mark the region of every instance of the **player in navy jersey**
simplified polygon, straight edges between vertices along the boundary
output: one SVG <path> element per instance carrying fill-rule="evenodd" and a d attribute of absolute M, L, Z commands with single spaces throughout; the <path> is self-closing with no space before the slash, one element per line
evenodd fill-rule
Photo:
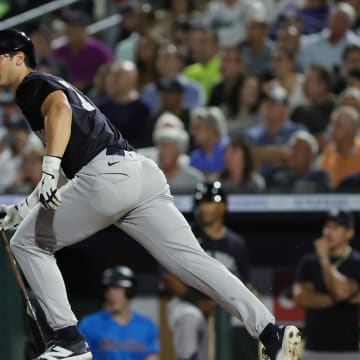
<path fill-rule="evenodd" d="M 78 330 L 77 321 L 69 303 L 64 282 L 53 254 L 62 248 L 76 243 L 111 225 L 117 226 L 145 247 L 167 270 L 176 275 L 183 281 L 212 298 L 233 315 L 242 319 L 248 332 L 255 338 L 260 338 L 265 346 L 264 356 L 273 360 L 280 351 L 284 360 L 294 360 L 299 347 L 300 335 L 295 326 L 278 327 L 271 313 L 246 287 L 219 262 L 206 254 L 200 246 L 185 219 L 175 206 L 164 175 L 154 162 L 136 153 L 91 101 L 71 85 L 59 78 L 35 71 L 36 59 L 32 42 L 26 34 L 17 30 L 0 30 L 0 86 L 9 87 L 31 127 L 43 140 L 45 147 L 42 178 L 32 193 L 23 201 L 14 205 L 2 207 L 0 228 L 7 229 L 19 225 L 11 241 L 11 248 L 43 310 L 49 325 L 54 331 L 53 344 L 36 360 L 57 359 L 91 360 L 92 356 L 84 337 Z M 69 180 L 60 190 L 57 184 L 61 167 Z"/>

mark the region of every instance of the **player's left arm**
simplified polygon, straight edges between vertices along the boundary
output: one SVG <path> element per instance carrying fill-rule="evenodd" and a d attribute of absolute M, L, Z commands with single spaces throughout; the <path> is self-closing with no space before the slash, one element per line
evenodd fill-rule
<path fill-rule="evenodd" d="M 17 204 L 1 208 L 5 215 L 0 221 L 0 228 L 8 229 L 20 223 L 27 215 L 32 208 L 40 201 L 43 207 L 47 209 L 56 209 L 61 203 L 61 197 L 57 187 L 61 162 L 61 159 L 64 153 L 70 138 L 72 119 L 72 109 L 65 95 L 61 90 L 57 90 L 50 93 L 43 102 L 41 109 L 44 118 L 44 122 L 46 142 L 46 154 L 43 160 L 43 174 L 40 182 L 29 196 L 24 200 Z"/>
<path fill-rule="evenodd" d="M 72 109 L 63 91 L 57 90 L 50 93 L 43 102 L 41 109 L 44 119 L 45 138 L 46 146 L 46 154 L 44 157 L 42 167 L 43 172 L 41 180 L 38 186 L 38 194 L 40 202 L 45 209 L 56 209 L 61 203 L 61 196 L 58 187 L 58 182 L 62 158 L 70 139 L 72 119 Z"/>
<path fill-rule="evenodd" d="M 71 134 L 72 114 L 72 110 L 67 98 L 63 91 L 58 90 L 49 94 L 43 102 L 41 109 L 44 119 L 46 142 L 46 155 L 56 157 L 62 158 L 68 144 Z"/>

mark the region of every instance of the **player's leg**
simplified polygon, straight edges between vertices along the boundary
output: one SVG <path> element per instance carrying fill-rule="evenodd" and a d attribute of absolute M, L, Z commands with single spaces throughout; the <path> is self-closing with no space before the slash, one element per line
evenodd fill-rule
<path fill-rule="evenodd" d="M 46 210 L 38 206 L 32 210 L 20 225 L 11 241 L 12 250 L 43 310 L 50 326 L 58 336 L 68 339 L 73 338 L 79 335 L 76 326 L 77 320 L 72 311 L 68 300 L 63 279 L 57 265 L 54 253 L 61 248 L 78 242 L 106 227 L 134 207 L 138 200 L 136 176 L 128 168 L 114 165 L 111 169 L 112 173 L 118 170 L 119 174 L 102 174 L 102 163 L 107 169 L 107 162 L 96 160 L 81 171 L 77 177 L 69 182 L 61 189 L 62 203 L 60 207 L 55 210 Z M 136 164 L 132 167 L 136 169 Z"/>
<path fill-rule="evenodd" d="M 165 183 L 162 195 L 154 197 L 132 211 L 122 220 L 116 224 L 140 243 L 167 269 L 189 285 L 196 288 L 213 299 L 229 312 L 242 320 L 249 333 L 256 338 L 260 337 L 263 343 L 272 343 L 279 337 L 285 339 L 284 346 L 291 351 L 297 347 L 297 343 L 289 342 L 291 337 L 298 342 L 299 338 L 296 328 L 287 327 L 288 331 L 284 334 L 274 325 L 275 321 L 273 316 L 257 297 L 253 295 L 241 281 L 227 270 L 222 264 L 205 253 L 194 236 L 186 220 L 174 205 Z M 141 187 L 148 193 L 152 192 L 152 181 L 148 177 Z M 282 347 L 277 343 L 272 350 L 268 347 L 268 353 L 271 359 L 275 358 L 273 352 L 279 350 L 275 346 Z M 162 180 L 158 175 L 156 187 Z M 296 357 L 287 357 L 286 360 L 291 360 Z"/>

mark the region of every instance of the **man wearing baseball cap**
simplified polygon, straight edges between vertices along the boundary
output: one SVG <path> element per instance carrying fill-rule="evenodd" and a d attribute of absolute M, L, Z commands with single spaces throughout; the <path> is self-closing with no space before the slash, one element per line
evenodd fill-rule
<path fill-rule="evenodd" d="M 358 316 L 360 301 L 360 253 L 350 247 L 350 240 L 354 237 L 355 227 L 353 214 L 346 210 L 333 210 L 327 214 L 323 227 L 322 236 L 314 241 L 315 253 L 306 255 L 301 261 L 298 267 L 294 289 L 294 300 L 296 304 L 306 310 L 305 329 L 305 348 L 302 360 L 340 359 L 345 360 L 360 359 L 359 343 Z"/>

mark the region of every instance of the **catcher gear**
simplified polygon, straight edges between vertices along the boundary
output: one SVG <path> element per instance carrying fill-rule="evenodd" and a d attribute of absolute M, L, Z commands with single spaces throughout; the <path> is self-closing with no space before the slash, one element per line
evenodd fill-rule
<path fill-rule="evenodd" d="M 41 180 L 39 186 L 39 196 L 40 202 L 45 209 L 56 209 L 61 203 L 61 198 L 60 193 L 57 187 L 59 175 L 59 171 L 61 162 L 60 158 L 52 156 L 45 156 L 43 160 L 43 164 L 42 168 L 43 172 Z"/>

